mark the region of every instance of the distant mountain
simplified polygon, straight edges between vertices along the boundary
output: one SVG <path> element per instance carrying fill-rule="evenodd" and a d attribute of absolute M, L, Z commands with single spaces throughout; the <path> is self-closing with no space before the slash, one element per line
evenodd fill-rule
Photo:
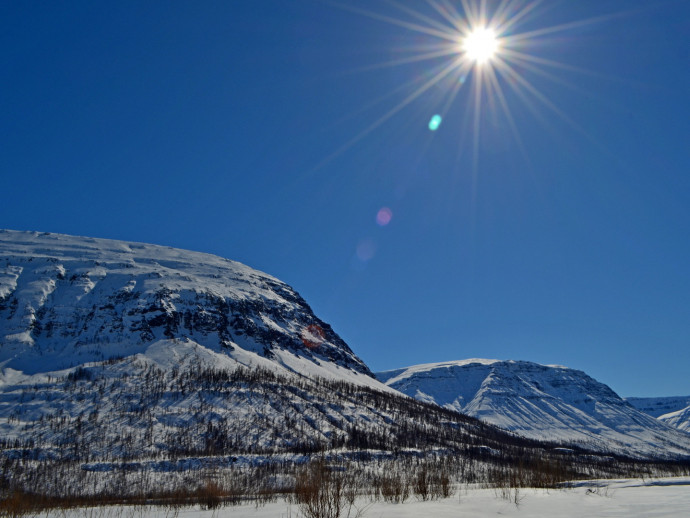
<path fill-rule="evenodd" d="M 658 419 L 663 422 L 670 426 L 677 428 L 686 432 L 690 433 L 690 405 L 680 410 L 662 415 Z"/>
<path fill-rule="evenodd" d="M 529 438 L 581 445 L 591 449 L 642 455 L 687 455 L 690 451 L 690 436 L 672 428 L 632 407 L 607 386 L 591 378 L 583 372 L 559 366 L 546 366 L 524 361 L 472 360 L 420 365 L 376 374 L 378 378 L 389 386 L 418 399 L 456 410 Z"/>
<path fill-rule="evenodd" d="M 629 403 L 637 409 L 662 421 L 669 425 L 690 433 L 690 396 L 683 397 L 625 398 Z"/>
<path fill-rule="evenodd" d="M 679 397 L 636 397 L 624 398 L 627 402 L 640 411 L 657 418 L 669 413 L 676 412 L 690 406 L 690 396 L 683 396 Z"/>

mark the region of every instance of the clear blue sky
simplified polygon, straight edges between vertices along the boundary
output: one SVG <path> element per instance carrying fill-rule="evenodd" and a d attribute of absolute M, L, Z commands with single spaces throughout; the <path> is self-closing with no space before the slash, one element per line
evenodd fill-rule
<path fill-rule="evenodd" d="M 267 272 L 293 285 L 374 370 L 473 357 L 528 360 L 580 368 L 625 396 L 690 395 L 690 1 L 609 0 L 544 0 L 503 34 L 505 47 L 529 57 L 512 61 L 513 75 L 496 75 L 502 95 L 474 96 L 475 67 L 463 75 L 453 71 L 415 97 L 411 94 L 447 69 L 457 55 L 415 60 L 409 58 L 434 51 L 442 41 L 424 29 L 450 24 L 427 2 L 281 0 L 182 2 L 3 2 L 0 6 L 0 166 L 2 173 L 0 227 L 149 242 L 219 254 Z M 508 18 L 535 2 L 509 2 Z M 434 132 L 427 125 L 435 113 L 444 117 Z M 461 1 L 449 1 L 458 12 L 463 15 Z"/>

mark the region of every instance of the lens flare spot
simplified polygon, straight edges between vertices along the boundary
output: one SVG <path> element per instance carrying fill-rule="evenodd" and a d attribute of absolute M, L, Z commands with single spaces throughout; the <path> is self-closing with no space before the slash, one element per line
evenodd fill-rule
<path fill-rule="evenodd" d="M 433 115 L 435 116 L 432 116 L 429 122 L 428 126 L 431 131 L 436 131 L 439 127 L 441 125 L 442 119 L 441 115 L 437 114 Z"/>
<path fill-rule="evenodd" d="M 302 329 L 301 336 L 303 343 L 307 348 L 312 349 L 316 349 L 324 342 L 325 338 L 325 334 L 322 328 L 315 324 L 310 324 L 310 325 Z"/>
<path fill-rule="evenodd" d="M 374 256 L 376 252 L 376 245 L 374 241 L 370 239 L 364 239 L 358 243 L 356 250 L 356 255 L 358 259 L 362 262 L 367 262 L 371 260 Z"/>
<path fill-rule="evenodd" d="M 391 210 L 387 207 L 382 207 L 378 212 L 376 216 L 376 221 L 379 226 L 387 226 L 391 222 L 393 214 Z"/>

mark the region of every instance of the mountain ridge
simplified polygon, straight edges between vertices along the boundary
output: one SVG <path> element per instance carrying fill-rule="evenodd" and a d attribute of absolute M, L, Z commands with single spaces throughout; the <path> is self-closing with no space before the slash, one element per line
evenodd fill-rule
<path fill-rule="evenodd" d="M 690 451 L 690 436 L 666 425 L 632 407 L 607 386 L 595 380 L 582 371 L 560 366 L 546 366 L 527 361 L 474 359 L 420 365 L 377 373 L 378 379 L 412 397 L 458 411 L 526 437 L 572 444 L 583 444 L 592 449 L 607 449 L 611 451 L 635 451 L 639 453 L 662 451 L 687 455 Z"/>

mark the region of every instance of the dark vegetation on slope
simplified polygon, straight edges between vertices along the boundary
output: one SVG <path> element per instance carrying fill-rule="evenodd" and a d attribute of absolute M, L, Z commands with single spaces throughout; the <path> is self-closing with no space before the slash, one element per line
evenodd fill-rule
<path fill-rule="evenodd" d="M 68 376 L 22 390 L 13 418 L 24 423 L 21 438 L 0 440 L 0 507 L 5 514 L 33 511 L 37 508 L 115 502 L 155 502 L 179 505 L 196 502 L 211 506 L 254 499 L 260 502 L 287 494 L 306 506 L 316 491 L 340 491 L 338 498 L 360 494 L 388 501 L 403 501 L 412 497 L 426 499 L 447 496 L 457 483 L 479 483 L 501 488 L 510 496 L 519 487 L 555 487 L 572 479 L 689 474 L 689 461 L 652 462 L 598 454 L 575 447 L 563 448 L 518 437 L 453 411 L 407 398 L 347 383 L 294 376 L 281 376 L 267 370 L 223 370 L 201 367 L 165 370 L 125 359 L 77 369 Z M 41 400 L 39 415 L 31 402 Z M 320 470 L 318 477 L 307 470 Z"/>
<path fill-rule="evenodd" d="M 398 451 L 411 448 L 423 450 L 440 448 L 470 456 L 486 447 L 501 451 L 509 447 L 535 448 L 539 445 L 453 411 L 405 397 L 339 381 L 280 375 L 264 369 L 245 369 L 223 370 L 199 366 L 184 370 L 176 369 L 164 370 L 151 365 L 139 365 L 130 358 L 77 369 L 65 377 L 23 388 L 19 394 L 5 391 L 3 403 L 14 405 L 10 420 L 22 423 L 21 437 L 10 439 L 0 438 L 2 456 L 15 459 L 88 462 L 154 459 L 172 460 L 185 457 L 249 454 L 310 454 L 334 449 Z"/>

